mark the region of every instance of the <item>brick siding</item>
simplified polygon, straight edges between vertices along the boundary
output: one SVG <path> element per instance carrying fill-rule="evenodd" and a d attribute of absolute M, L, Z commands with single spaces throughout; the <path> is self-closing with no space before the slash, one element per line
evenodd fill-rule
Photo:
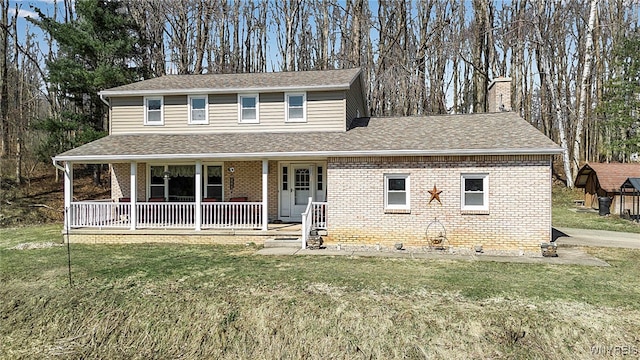
<path fill-rule="evenodd" d="M 130 163 L 116 163 L 111 165 L 111 198 L 115 201 L 123 197 L 130 197 L 131 192 L 130 183 Z M 138 201 L 146 201 L 147 198 L 146 193 L 146 163 L 137 163 L 137 187 L 136 192 Z"/>
<path fill-rule="evenodd" d="M 160 233 L 126 232 L 116 233 L 118 232 L 97 231 L 88 233 L 73 233 L 69 235 L 69 242 L 74 243 L 97 244 L 129 244 L 152 243 L 170 243 L 193 244 L 219 244 L 242 245 L 252 242 L 259 245 L 263 244 L 265 240 L 270 238 L 263 235 L 246 235 L 238 234 L 234 235 L 224 234 L 210 234 L 174 233 Z"/>
<path fill-rule="evenodd" d="M 461 248 L 473 248 L 475 244 L 487 249 L 538 251 L 540 243 L 549 241 L 551 222 L 551 190 L 549 156 L 464 156 L 460 157 L 330 158 L 328 162 L 327 178 L 328 218 L 329 229 L 326 241 L 330 244 L 378 244 L 390 246 L 399 241 L 408 246 L 429 246 L 426 232 L 428 225 L 436 220 L 443 224 L 450 246 Z M 461 210 L 461 173 L 489 173 L 489 212 L 467 213 Z M 410 174 L 410 201 L 411 209 L 409 213 L 386 213 L 384 207 L 384 174 L 401 173 Z M 442 205 L 435 201 L 428 205 L 430 197 L 429 191 L 435 186 L 441 191 Z"/>
<path fill-rule="evenodd" d="M 224 181 L 224 193 L 225 201 L 233 197 L 247 197 L 249 201 L 259 202 L 262 201 L 262 161 L 228 161 L 223 163 Z M 130 163 L 116 163 L 111 165 L 112 169 L 111 174 L 111 199 L 116 200 L 122 197 L 130 197 Z M 277 161 L 269 161 L 268 182 L 268 208 L 269 218 L 273 219 L 277 218 L 278 205 L 278 170 Z M 137 192 L 139 201 L 146 201 L 147 198 L 146 193 L 147 183 L 146 185 L 147 163 L 139 163 L 137 170 Z M 231 178 L 233 178 L 234 187 L 231 190 Z M 234 172 L 228 172 L 233 166 Z"/>
<path fill-rule="evenodd" d="M 511 104 L 511 78 L 496 78 L 488 90 L 487 98 L 488 112 L 508 111 L 512 111 Z"/>

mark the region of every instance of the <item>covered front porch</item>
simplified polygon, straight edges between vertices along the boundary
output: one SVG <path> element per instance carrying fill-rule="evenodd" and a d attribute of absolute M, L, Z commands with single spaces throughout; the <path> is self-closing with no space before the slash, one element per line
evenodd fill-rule
<path fill-rule="evenodd" d="M 189 229 L 197 231 L 209 229 L 278 231 L 287 228 L 293 228 L 292 223 L 283 223 L 277 220 L 263 222 L 269 217 L 263 213 L 267 206 L 264 202 L 220 202 L 216 203 L 180 202 L 119 202 L 108 200 L 71 202 L 66 212 L 65 223 L 69 229 L 91 228 L 96 229 L 128 229 L 132 230 L 151 229 Z M 326 213 L 327 203 L 309 200 L 306 211 L 302 215 L 303 223 L 309 221 L 312 229 L 326 229 Z"/>
<path fill-rule="evenodd" d="M 85 235 L 91 237 L 111 235 L 132 237 L 150 235 L 189 235 L 191 239 L 203 236 L 263 236 L 272 237 L 297 235 L 305 247 L 307 234 L 314 229 L 327 230 L 327 206 L 324 195 L 323 169 L 327 166 L 320 160 L 297 162 L 274 160 L 244 160 L 230 159 L 211 161 L 197 161 L 174 163 L 169 159 L 110 163 L 111 175 L 111 198 L 82 201 L 76 201 L 73 196 L 73 161 L 64 161 L 64 172 L 65 230 L 75 235 Z"/>

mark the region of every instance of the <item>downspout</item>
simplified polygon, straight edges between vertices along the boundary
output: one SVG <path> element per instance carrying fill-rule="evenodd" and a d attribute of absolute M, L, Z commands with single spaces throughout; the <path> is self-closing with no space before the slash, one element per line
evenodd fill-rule
<path fill-rule="evenodd" d="M 58 164 L 56 159 L 54 158 L 56 157 L 51 157 L 53 165 L 55 168 L 63 172 L 65 171 L 64 167 L 63 167 Z"/>
<path fill-rule="evenodd" d="M 105 100 L 105 97 L 104 96 L 100 91 L 99 96 L 100 100 L 107 106 L 110 106 L 109 102 Z"/>
<path fill-rule="evenodd" d="M 108 129 L 108 133 L 111 134 L 111 123 L 112 125 L 111 118 L 111 107 L 110 103 L 106 100 L 104 94 L 101 92 L 99 92 L 99 97 L 102 102 L 107 106 L 109 110 L 108 113 L 108 126 L 107 124 Z"/>
<path fill-rule="evenodd" d="M 69 228 L 68 224 L 69 224 L 68 214 L 69 210 L 67 206 L 65 205 L 63 210 L 64 214 L 64 228 L 66 232 L 67 238 L 67 243 L 69 247 Z M 53 166 L 57 169 L 61 171 L 65 174 L 66 170 L 64 167 L 60 166 L 55 158 L 56 157 L 51 157 Z M 70 264 L 69 262 L 69 266 L 70 268 Z"/>

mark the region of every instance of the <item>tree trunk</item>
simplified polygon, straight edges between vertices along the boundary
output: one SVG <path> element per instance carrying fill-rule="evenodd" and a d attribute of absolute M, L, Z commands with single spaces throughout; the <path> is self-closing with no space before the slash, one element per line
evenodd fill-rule
<path fill-rule="evenodd" d="M 473 113 L 479 113 L 486 112 L 487 101 L 486 100 L 488 72 L 488 60 L 486 57 L 489 51 L 487 48 L 487 31 L 489 31 L 487 21 L 488 4 L 483 0 L 474 0 L 473 3 L 475 21 L 474 19 L 475 42 L 472 49 L 473 73 Z M 485 56 L 483 62 L 483 53 Z"/>
<path fill-rule="evenodd" d="M 202 74 L 203 70 L 203 61 L 209 34 L 209 26 L 211 22 L 212 9 L 211 8 L 210 2 L 205 0 L 206 1 L 200 1 L 197 7 L 197 14 L 196 45 L 195 51 L 196 53 L 196 61 L 194 71 L 195 74 Z"/>
<path fill-rule="evenodd" d="M 579 165 L 583 135 L 583 126 L 585 122 L 588 104 L 587 100 L 591 91 L 591 70 L 593 51 L 593 32 L 597 14 L 597 10 L 598 0 L 591 0 L 588 26 L 586 30 L 585 49 L 580 91 L 580 96 L 578 116 L 575 131 L 573 149 L 573 154 L 572 169 L 573 173 L 577 173 Z"/>
<path fill-rule="evenodd" d="M 558 92 L 558 84 L 554 83 L 550 65 L 551 57 L 547 51 L 541 51 L 539 63 L 542 67 L 541 75 L 544 74 L 544 79 L 540 79 L 545 81 L 547 89 L 552 101 L 554 107 L 557 127 L 562 149 L 563 167 L 565 174 L 567 187 L 573 188 L 573 173 L 570 165 L 569 146 L 567 138 L 566 121 L 563 109 Z M 541 49 L 545 49 L 545 43 L 541 34 L 540 24 L 541 12 L 538 14 L 539 18 L 539 22 L 535 28 L 535 33 L 536 39 L 540 45 Z"/>
<path fill-rule="evenodd" d="M 26 78 L 24 61 L 21 68 L 16 71 L 17 84 L 15 84 L 15 104 L 16 108 L 14 126 L 16 152 L 15 155 L 15 176 L 16 184 L 20 185 L 22 182 L 22 170 L 23 148 L 23 137 L 24 133 L 23 123 L 25 120 L 25 116 L 24 111 L 27 105 L 25 102 L 26 96 L 25 97 Z M 19 51 L 19 47 L 15 43 L 13 63 L 17 69 L 20 60 Z M 17 34 L 17 13 L 13 19 L 12 25 L 14 34 Z"/>
<path fill-rule="evenodd" d="M 8 111 L 8 75 L 8 41 L 9 35 L 8 12 L 9 4 L 8 0 L 0 0 L 1 20 L 0 28 L 1 33 L 0 44 L 0 127 L 1 137 L 0 158 L 4 158 L 8 156 L 10 152 L 9 126 Z"/>

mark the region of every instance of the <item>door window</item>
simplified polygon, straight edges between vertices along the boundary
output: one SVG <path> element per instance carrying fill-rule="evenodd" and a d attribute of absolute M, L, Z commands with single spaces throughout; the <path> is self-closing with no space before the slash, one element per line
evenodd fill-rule
<path fill-rule="evenodd" d="M 295 192 L 295 205 L 305 205 L 308 203 L 308 199 L 310 195 L 310 171 L 306 167 L 301 169 L 295 169 L 295 182 L 294 186 Z"/>

